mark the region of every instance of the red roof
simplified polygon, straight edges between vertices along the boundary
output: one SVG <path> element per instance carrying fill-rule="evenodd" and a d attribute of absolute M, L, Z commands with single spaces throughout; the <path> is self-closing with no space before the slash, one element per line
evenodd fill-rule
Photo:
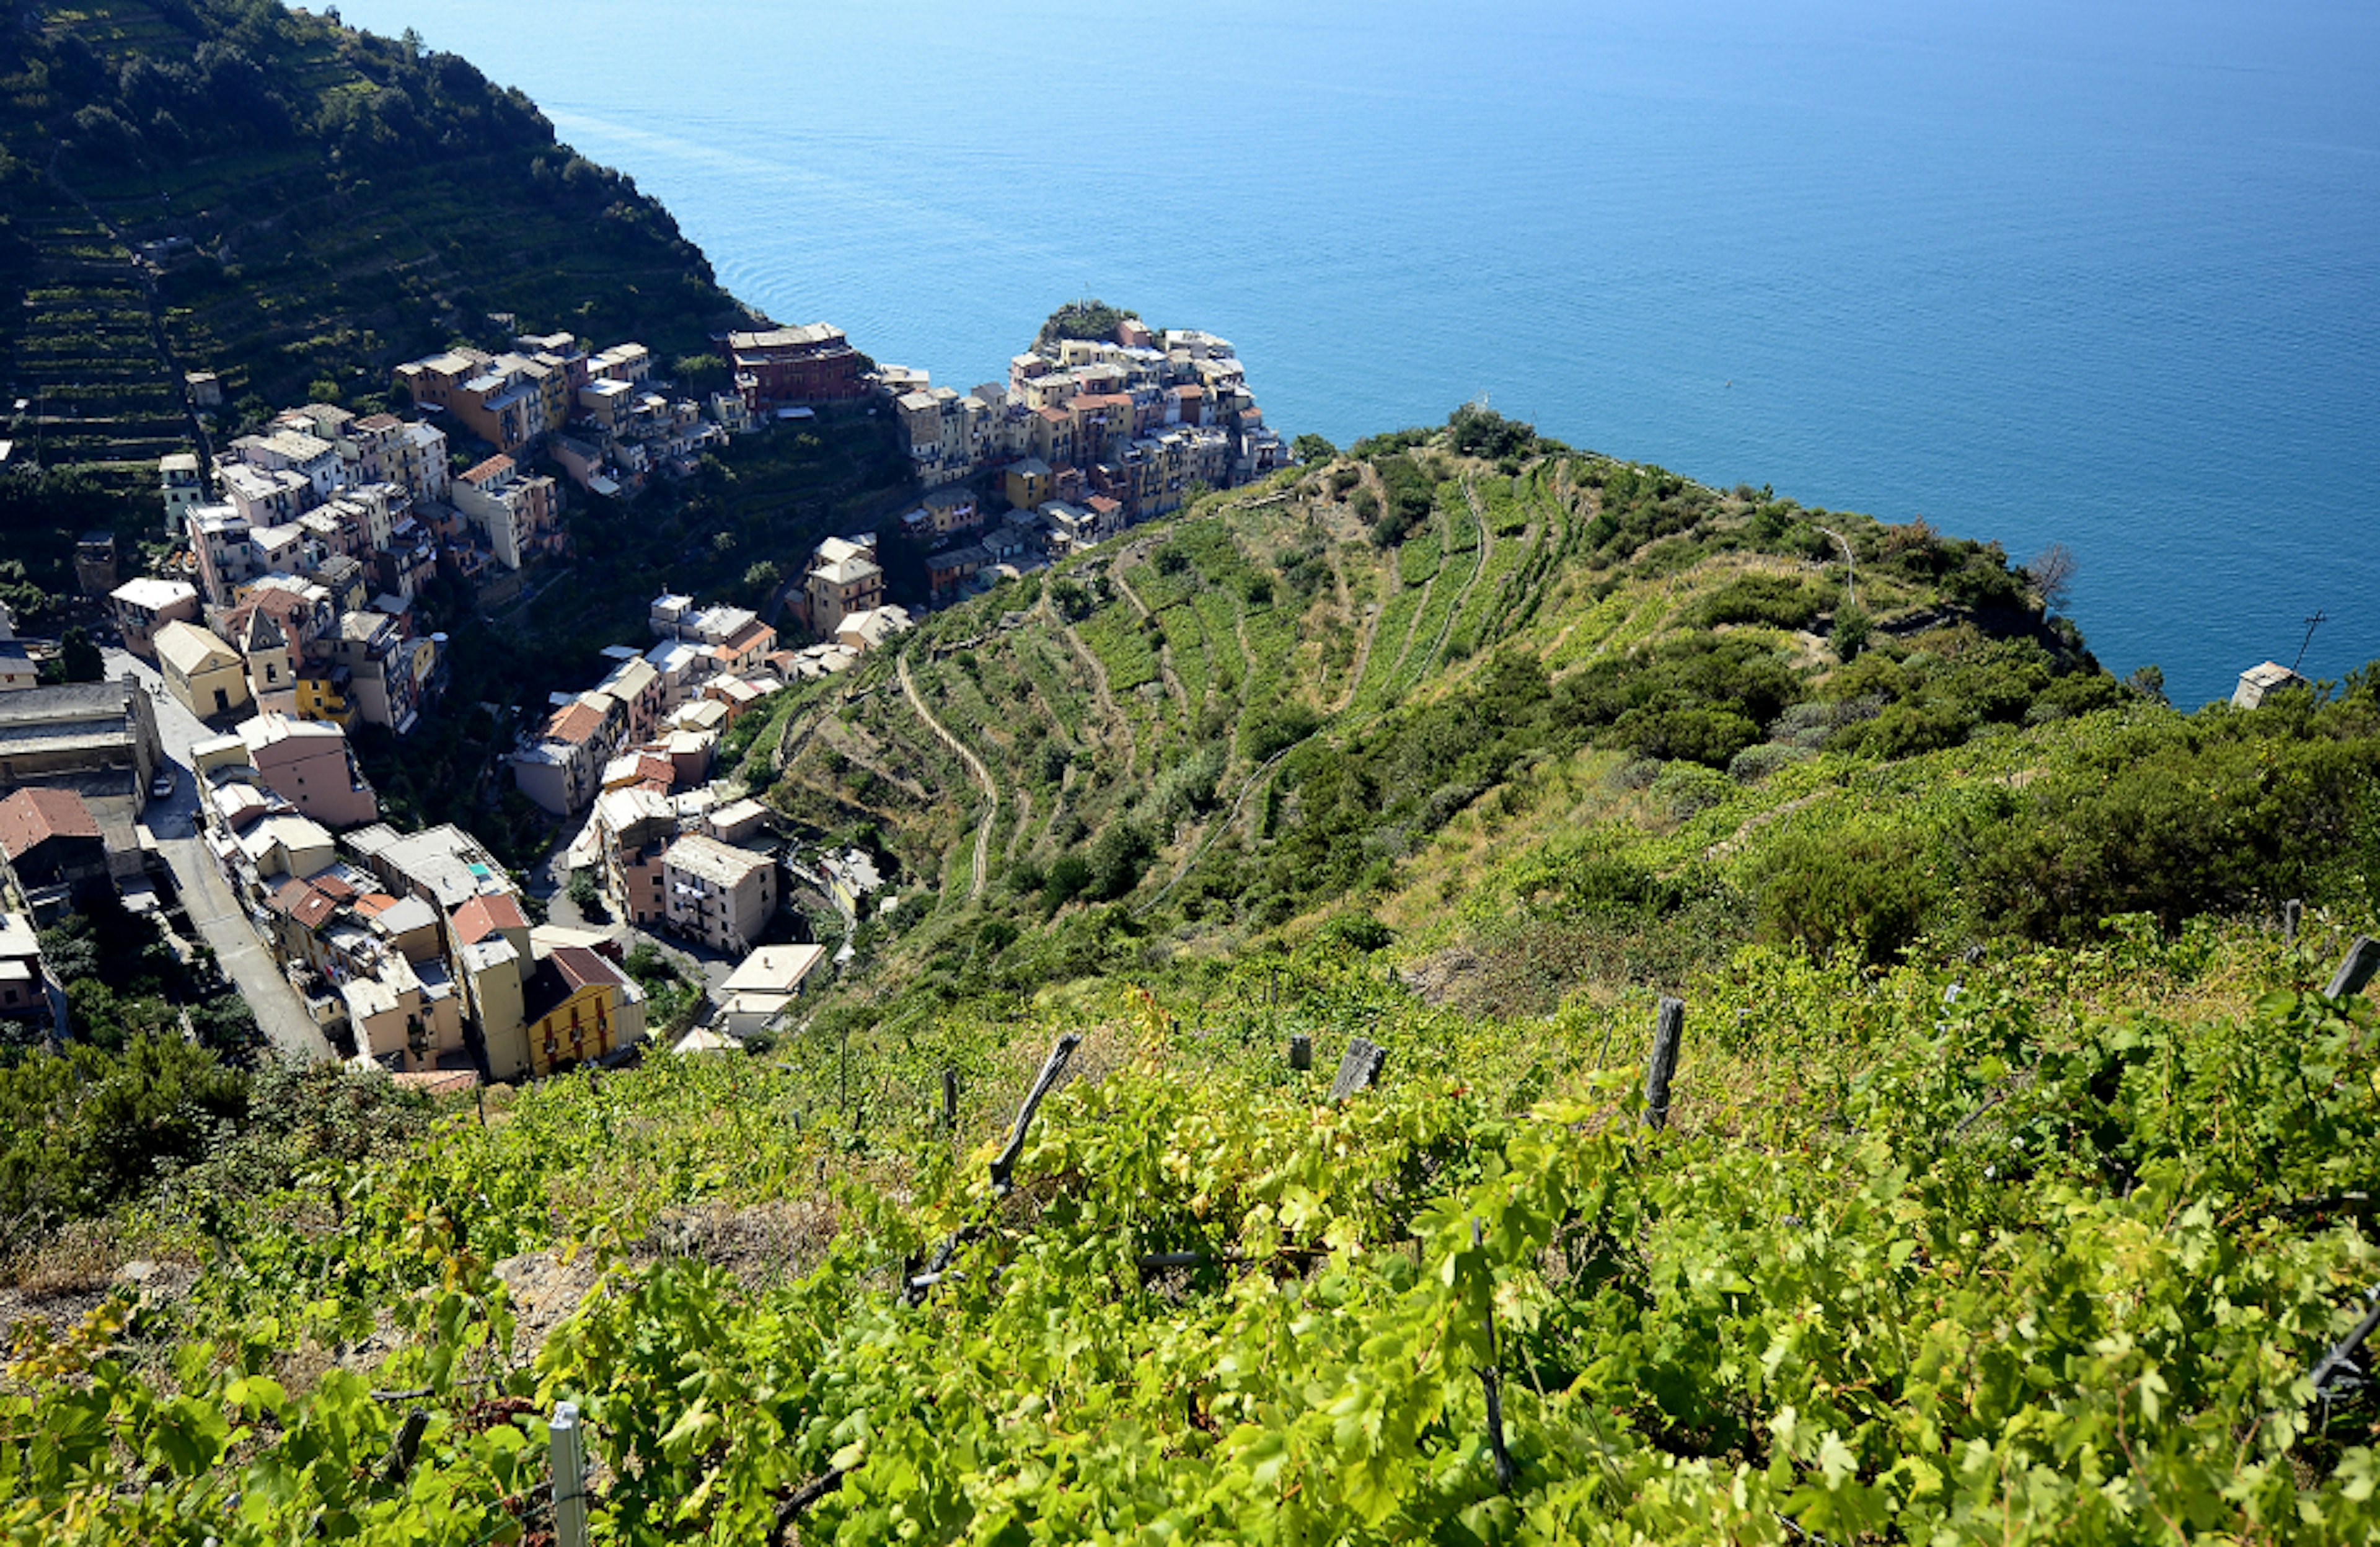
<path fill-rule="evenodd" d="M 46 788 L 24 788 L 0 801 L 0 849 L 13 861 L 52 837 L 101 838 L 100 827 L 80 797 L 70 791 Z"/>
<path fill-rule="evenodd" d="M 310 888 L 305 897 L 290 909 L 290 917 L 310 931 L 317 930 L 336 913 L 338 904 L 336 899 L 323 893 Z"/>
<path fill-rule="evenodd" d="M 500 453 L 484 460 L 460 475 L 463 481 L 477 484 L 495 481 L 513 470 L 516 463 L 507 456 Z"/>
<path fill-rule="evenodd" d="M 620 970 L 591 950 L 577 946 L 564 946 L 555 948 L 549 959 L 573 992 L 590 986 L 625 986 L 626 980 Z"/>
<path fill-rule="evenodd" d="M 545 732 L 549 739 L 573 744 L 582 744 L 593 738 L 601 730 L 604 717 L 602 713 L 585 703 L 575 702 L 553 714 Z"/>
<path fill-rule="evenodd" d="M 528 922 L 516 900 L 508 893 L 472 897 L 455 911 L 453 920 L 455 935 L 462 944 L 473 944 L 500 931 L 528 929 Z"/>

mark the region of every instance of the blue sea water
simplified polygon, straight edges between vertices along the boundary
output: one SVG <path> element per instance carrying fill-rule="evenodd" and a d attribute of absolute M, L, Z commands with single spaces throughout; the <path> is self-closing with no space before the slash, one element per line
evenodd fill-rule
<path fill-rule="evenodd" d="M 1235 340 L 1272 423 L 1339 439 L 1442 417 L 1475 396 L 1577 445 L 1663 464 L 1712 483 L 1767 483 L 1804 502 L 1999 540 L 2019 559 L 2062 540 L 2081 560 L 2070 608 L 2112 670 L 2160 663 L 2178 702 L 2220 696 L 2244 665 L 2297 655 L 2308 614 L 2326 612 L 2303 669 L 2335 676 L 2380 652 L 2380 6 L 2346 0 L 2018 0 L 1922 6 L 1879 0 L 1572 0 L 1570 4 L 1217 0 L 1164 8 L 1050 0 L 874 2 L 346 0 L 349 23 L 420 35 L 533 96 L 569 141 L 663 200 L 735 293 L 784 322 L 836 321 L 868 352 L 962 388 L 995 377 L 1055 303 L 1087 293 Z"/>

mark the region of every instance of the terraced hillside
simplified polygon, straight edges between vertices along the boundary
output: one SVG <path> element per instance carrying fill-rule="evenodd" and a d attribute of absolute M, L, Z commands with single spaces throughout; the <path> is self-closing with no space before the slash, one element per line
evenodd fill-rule
<path fill-rule="evenodd" d="M 94 0 L 36 6 L 0 35 L 0 382 L 26 404 L 7 433 L 42 466 L 84 465 L 115 474 L 119 488 L 146 487 L 157 455 L 196 433 L 181 387 L 184 371 L 216 372 L 229 404 L 378 393 L 389 364 L 456 337 L 493 335 L 489 313 L 512 312 L 523 327 L 642 339 L 665 357 L 700 349 L 711 327 L 740 313 L 665 211 L 618 175 L 572 155 L 526 97 L 493 87 L 466 62 L 256 0 Z"/>
<path fill-rule="evenodd" d="M 877 841 L 931 907 L 898 908 L 887 959 L 957 981 L 992 964 L 1021 983 L 1097 958 L 1123 934 L 1169 949 L 1223 949 L 1354 908 L 1407 931 L 1439 918 L 1482 872 L 1483 835 L 1567 784 L 1610 791 L 1606 815 L 1706 810 L 1777 781 L 1958 745 L 2136 699 L 2097 669 L 2070 625 L 2046 617 L 1998 549 L 1794 506 L 1750 490 L 1714 492 L 1663 471 L 1537 443 L 1496 463 L 1455 450 L 1456 431 L 1393 438 L 1207 503 L 1186 519 L 1143 530 L 935 618 L 904 650 L 909 692 L 892 660 L 793 696 L 748 773 L 785 814 L 819 834 Z M 996 800 L 929 716 L 981 764 Z"/>

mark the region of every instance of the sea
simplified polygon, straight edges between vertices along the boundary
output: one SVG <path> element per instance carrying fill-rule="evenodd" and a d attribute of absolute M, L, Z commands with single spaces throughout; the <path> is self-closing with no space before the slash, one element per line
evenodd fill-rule
<path fill-rule="evenodd" d="M 1270 423 L 1345 442 L 1481 401 L 1578 446 L 2001 543 L 2017 561 L 2063 542 L 2078 561 L 2068 608 L 2110 670 L 2158 664 L 2177 703 L 2205 702 L 2266 658 L 2331 679 L 2380 655 L 2380 13 L 2369 0 L 1572 0 L 1563 4 L 1295 0 L 1145 6 L 1073 0 L 343 0 L 346 21 L 459 54 L 538 102 L 565 140 L 662 200 L 734 293 L 783 323 L 835 322 L 867 352 L 962 389 L 998 377 L 1055 305 L 1089 296 L 1234 341 Z"/>

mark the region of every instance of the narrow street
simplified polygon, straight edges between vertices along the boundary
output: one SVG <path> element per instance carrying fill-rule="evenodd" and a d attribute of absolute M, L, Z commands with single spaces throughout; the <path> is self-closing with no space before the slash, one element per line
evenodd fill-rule
<path fill-rule="evenodd" d="M 250 926 L 198 834 L 198 810 L 190 749 L 194 742 L 215 734 L 163 690 L 157 672 L 126 652 L 112 647 L 104 652 L 107 674 L 114 680 L 129 672 L 150 688 L 164 756 L 176 781 L 170 799 L 152 802 L 142 815 L 171 871 L 191 924 L 214 951 L 225 973 L 249 1006 L 271 1048 L 282 1059 L 312 1062 L 333 1057 L 330 1046 Z"/>

